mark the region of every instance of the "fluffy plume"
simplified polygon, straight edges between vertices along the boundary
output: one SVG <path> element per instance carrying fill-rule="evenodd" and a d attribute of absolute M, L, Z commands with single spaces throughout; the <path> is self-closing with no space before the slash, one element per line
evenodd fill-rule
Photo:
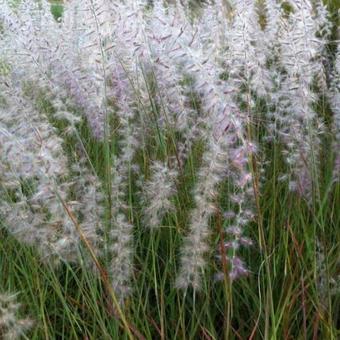
<path fill-rule="evenodd" d="M 168 212 L 176 213 L 173 201 L 179 183 L 178 174 L 185 173 L 193 146 L 202 146 L 203 156 L 194 185 L 193 200 L 195 205 L 190 214 L 179 261 L 178 287 L 198 289 L 209 258 L 217 250 L 210 247 L 210 236 L 216 236 L 216 226 L 212 223 L 215 212 L 224 217 L 223 241 L 226 252 L 216 257 L 228 264 L 229 279 L 233 280 L 249 272 L 240 254 L 240 248 L 249 246 L 253 242 L 245 236 L 247 227 L 255 214 L 253 206 L 255 179 L 261 175 L 257 161 L 257 128 L 267 127 L 271 138 L 282 147 L 291 188 L 310 201 L 319 175 L 318 161 L 325 127 L 316 109 L 319 93 L 324 94 L 331 78 L 331 90 L 328 97 L 332 106 L 335 137 L 334 149 L 339 149 L 339 50 L 331 77 L 325 47 L 329 39 L 331 30 L 327 9 L 320 1 L 288 0 L 283 7 L 281 1 L 219 0 L 206 4 L 199 13 L 190 13 L 187 2 L 175 1 L 165 4 L 161 2 L 90 0 L 72 0 L 65 3 L 62 17 L 56 20 L 50 12 L 50 2 L 24 0 L 15 6 L 1 0 L 0 26 L 0 212 L 6 228 L 19 240 L 37 248 L 44 259 L 78 262 L 81 251 L 80 237 L 69 215 L 73 215 L 98 256 L 103 254 L 111 261 L 107 265 L 115 291 L 121 303 L 131 291 L 134 264 L 133 226 L 135 221 L 133 194 L 129 191 L 135 182 L 143 183 L 145 208 L 142 213 L 146 227 L 159 227 Z M 80 135 L 80 127 L 88 127 L 96 144 L 105 147 L 105 176 L 98 175 Z M 224 213 L 218 199 L 224 183 L 231 189 L 224 201 L 228 202 L 228 211 Z M 140 156 L 151 165 L 151 174 L 144 174 L 145 167 L 138 168 Z M 111 222 L 105 221 L 103 211 L 107 203 L 111 204 Z M 334 178 L 339 174 L 340 157 L 336 154 Z M 67 143 L 75 143 L 73 153 L 66 148 Z M 109 188 L 102 189 L 102 178 Z M 162 146 L 152 144 L 157 138 Z M 262 124 L 263 113 L 269 111 Z"/>
<path fill-rule="evenodd" d="M 145 224 L 147 227 L 154 228 L 159 228 L 162 224 L 162 220 L 166 213 L 174 211 L 174 205 L 171 199 L 176 192 L 174 180 L 177 176 L 177 171 L 173 169 L 169 169 L 167 165 L 165 165 L 160 162 L 154 162 L 151 167 L 151 173 L 152 171 L 151 179 L 145 183 L 145 188 L 143 188 L 145 192 Z"/>
<path fill-rule="evenodd" d="M 291 172 L 290 188 L 308 200 L 312 198 L 313 181 L 318 175 L 318 158 L 320 146 L 320 136 L 323 131 L 323 124 L 314 109 L 313 105 L 317 100 L 317 96 L 313 89 L 313 82 L 323 69 L 320 57 L 324 48 L 324 39 L 317 37 L 318 26 L 313 16 L 312 4 L 308 1 L 295 1 L 290 3 L 292 7 L 292 11 L 286 21 L 282 21 L 279 33 L 280 45 L 280 65 L 284 71 L 280 75 L 276 75 L 280 89 L 274 96 L 274 102 L 278 102 L 274 116 L 276 125 L 275 130 L 285 145 L 284 155 Z"/>
<path fill-rule="evenodd" d="M 333 113 L 334 113 L 333 118 L 333 127 L 335 135 L 335 141 L 334 145 L 335 155 L 335 162 L 333 174 L 334 180 L 338 181 L 340 177 L 340 118 L 340 46 L 338 43 L 338 48 L 335 60 L 333 73 L 332 74 L 332 81 L 331 94 L 330 101 Z"/>
<path fill-rule="evenodd" d="M 28 330 L 32 327 L 33 323 L 29 318 L 22 319 L 19 315 L 19 310 L 21 306 L 17 301 L 17 294 L 1 293 L 0 296 L 0 335 L 1 339 L 8 340 L 14 340 L 22 338 Z"/>

